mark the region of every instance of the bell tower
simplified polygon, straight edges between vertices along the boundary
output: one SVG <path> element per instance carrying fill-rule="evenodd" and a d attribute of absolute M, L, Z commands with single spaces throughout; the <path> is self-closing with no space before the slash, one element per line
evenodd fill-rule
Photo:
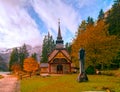
<path fill-rule="evenodd" d="M 63 43 L 64 43 L 62 39 L 60 27 L 60 18 L 58 21 L 58 33 L 56 43 L 56 48 L 60 48 L 59 49 L 64 47 Z"/>

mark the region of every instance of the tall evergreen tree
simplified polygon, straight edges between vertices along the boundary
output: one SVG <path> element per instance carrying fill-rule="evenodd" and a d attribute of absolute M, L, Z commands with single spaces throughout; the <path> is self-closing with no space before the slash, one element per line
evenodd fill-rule
<path fill-rule="evenodd" d="M 65 45 L 65 47 L 69 53 L 70 55 L 71 51 L 71 44 L 67 42 Z"/>
<path fill-rule="evenodd" d="M 23 68 L 23 63 L 24 59 L 28 57 L 29 55 L 28 51 L 27 50 L 25 43 L 23 46 L 18 49 L 16 48 L 14 48 L 11 54 L 9 64 L 9 70 L 11 70 L 12 66 L 15 65 L 20 65 L 22 70 Z"/>
<path fill-rule="evenodd" d="M 108 30 L 110 35 L 118 35 L 116 36 L 120 37 L 120 0 L 115 0 L 115 2 L 112 7 L 108 16 L 106 22 L 109 26 Z"/>
<path fill-rule="evenodd" d="M 43 42 L 42 51 L 42 55 L 41 62 L 47 62 L 48 60 L 48 56 L 51 51 L 55 48 L 55 44 L 53 39 L 52 36 L 50 36 L 49 32 L 48 35 L 45 36 Z"/>
<path fill-rule="evenodd" d="M 89 16 L 87 19 L 87 24 L 89 25 L 93 25 L 94 23 L 94 22 L 93 18 Z"/>
<path fill-rule="evenodd" d="M 17 48 L 14 48 L 11 54 L 9 64 L 9 70 L 11 70 L 12 65 L 19 63 L 19 53 Z"/>
<path fill-rule="evenodd" d="M 120 4 L 120 0 L 114 0 L 115 5 L 116 4 Z"/>
<path fill-rule="evenodd" d="M 43 41 L 42 52 L 41 62 L 47 62 L 47 54 L 48 56 L 47 47 L 47 36 L 45 36 Z"/>
<path fill-rule="evenodd" d="M 19 50 L 19 61 L 22 68 L 23 68 L 23 63 L 25 58 L 26 59 L 29 55 L 29 54 L 27 50 L 26 44 L 24 44 Z"/>
<path fill-rule="evenodd" d="M 101 9 L 98 16 L 98 21 L 104 19 L 104 14 L 103 9 Z"/>

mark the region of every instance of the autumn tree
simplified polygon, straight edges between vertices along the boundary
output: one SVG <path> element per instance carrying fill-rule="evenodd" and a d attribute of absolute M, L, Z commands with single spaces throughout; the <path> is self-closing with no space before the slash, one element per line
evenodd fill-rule
<path fill-rule="evenodd" d="M 109 36 L 107 28 L 107 25 L 105 25 L 104 21 L 99 21 L 96 25 L 92 25 L 87 27 L 85 31 L 77 36 L 74 40 L 72 46 L 72 59 L 74 60 L 72 60 L 78 67 L 78 52 L 82 45 L 85 48 L 86 52 L 86 65 L 87 65 L 86 67 L 90 66 L 90 65 L 94 67 L 94 68 L 98 66 L 96 65 L 100 65 L 101 67 L 107 65 L 107 66 L 111 65 L 111 59 L 112 61 L 113 57 L 115 57 L 118 50 L 118 45 L 117 45 L 118 43 L 117 38 L 114 36 Z"/>
<path fill-rule="evenodd" d="M 31 74 L 39 69 L 39 67 L 38 63 L 34 58 L 30 57 L 28 59 L 27 57 L 24 61 L 24 66 L 23 64 L 24 71 L 28 72 L 30 75 L 31 78 Z"/>
<path fill-rule="evenodd" d="M 19 63 L 14 63 L 11 68 L 11 70 L 15 73 L 19 73 L 20 70 L 21 72 L 21 67 Z"/>
<path fill-rule="evenodd" d="M 78 28 L 78 34 L 82 33 L 82 31 L 86 30 L 87 23 L 84 19 L 81 23 L 81 24 Z"/>

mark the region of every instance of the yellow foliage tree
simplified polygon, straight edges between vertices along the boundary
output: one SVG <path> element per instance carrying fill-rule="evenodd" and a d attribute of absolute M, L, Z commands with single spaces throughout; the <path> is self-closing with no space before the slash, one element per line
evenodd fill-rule
<path fill-rule="evenodd" d="M 31 73 L 37 71 L 39 69 L 39 65 L 37 61 L 33 58 L 32 57 L 28 57 L 30 58 L 26 58 L 24 61 L 24 63 L 23 67 L 26 72 L 30 73 L 30 77 L 31 75 Z"/>
<path fill-rule="evenodd" d="M 77 67 L 78 65 L 78 52 L 81 47 L 84 47 L 86 51 L 86 64 L 87 66 L 91 65 L 95 67 L 98 64 L 102 65 L 102 66 L 106 64 L 106 65 L 110 65 L 111 63 L 110 61 L 115 57 L 118 51 L 119 46 L 118 43 L 119 43 L 117 38 L 115 36 L 111 36 L 108 34 L 108 30 L 107 25 L 105 25 L 104 21 L 100 20 L 102 21 L 100 21 L 95 25 L 88 25 L 86 28 L 86 30 L 82 30 L 80 34 L 78 34 L 76 38 L 73 40 L 72 47 L 72 53 L 71 55 L 73 60 L 72 60 L 76 65 Z"/>

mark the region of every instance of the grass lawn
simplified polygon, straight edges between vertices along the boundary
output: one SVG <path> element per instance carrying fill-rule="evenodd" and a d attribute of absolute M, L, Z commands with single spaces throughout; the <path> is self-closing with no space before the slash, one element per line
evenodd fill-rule
<path fill-rule="evenodd" d="M 111 76 L 99 75 L 88 75 L 89 80 L 90 81 L 86 82 L 79 83 L 76 81 L 78 74 L 69 74 L 71 75 L 67 74 L 69 75 L 57 76 L 45 77 L 45 78 L 37 76 L 35 77 L 34 75 L 34 77 L 21 80 L 21 92 L 74 92 L 91 91 L 104 91 L 106 87 L 107 88 L 108 88 L 114 91 L 115 92 L 120 92 L 120 77 Z"/>

